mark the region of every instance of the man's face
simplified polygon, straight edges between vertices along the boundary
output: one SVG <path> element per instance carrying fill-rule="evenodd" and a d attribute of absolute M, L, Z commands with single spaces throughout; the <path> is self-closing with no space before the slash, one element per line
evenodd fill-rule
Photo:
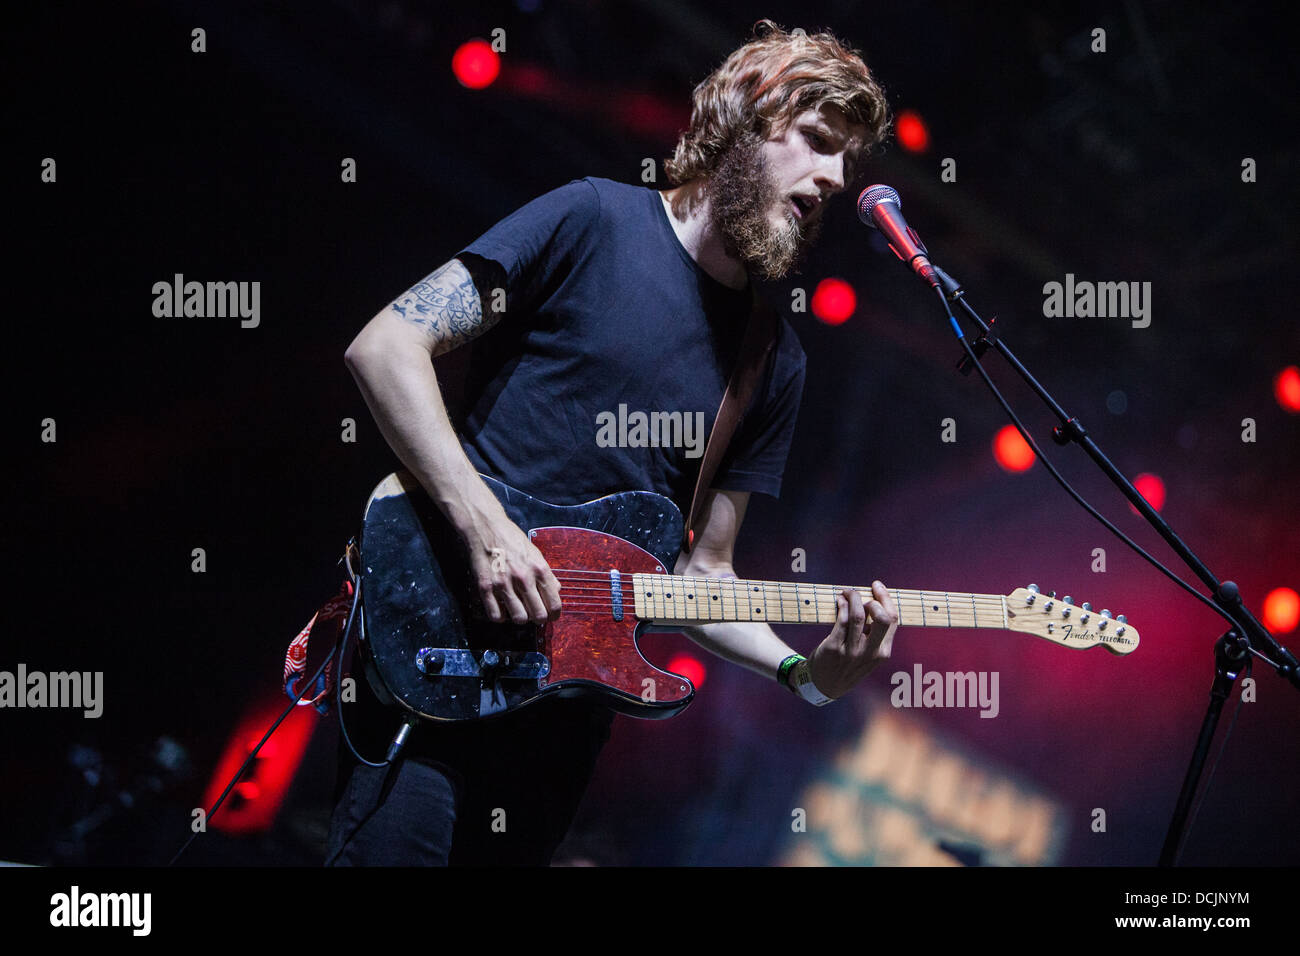
<path fill-rule="evenodd" d="M 764 142 L 752 137 L 740 141 L 722 157 L 711 181 L 713 220 L 736 255 L 766 279 L 778 279 L 787 274 L 814 242 L 820 230 L 826 201 L 853 180 L 857 159 L 864 143 L 865 127 L 849 123 L 843 113 L 831 106 L 799 113 L 784 130 L 776 131 Z"/>

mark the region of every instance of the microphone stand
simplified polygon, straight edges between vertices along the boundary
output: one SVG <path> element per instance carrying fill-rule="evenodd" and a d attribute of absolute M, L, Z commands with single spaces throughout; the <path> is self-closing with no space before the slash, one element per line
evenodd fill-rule
<path fill-rule="evenodd" d="M 1052 430 L 1052 438 L 1061 447 L 1076 442 L 1210 590 L 1215 604 L 1234 625 L 1215 643 L 1215 670 L 1210 699 L 1159 858 L 1159 866 L 1173 866 L 1183 839 L 1188 813 L 1201 776 L 1223 705 L 1250 652 L 1271 664 L 1280 676 L 1300 690 L 1300 666 L 1289 650 L 1280 645 L 1245 606 L 1233 581 L 1220 581 L 1140 494 L 1123 473 L 1118 470 L 1095 443 L 1077 417 L 1069 415 L 1021 363 L 989 323 L 985 322 L 968 302 L 960 284 L 938 267 L 934 267 L 946 302 L 957 302 L 982 332 L 972 345 L 967 342 L 950 309 L 948 316 L 966 353 L 956 367 L 963 374 L 969 374 L 978 358 L 993 347 L 1042 400 L 1061 423 Z"/>

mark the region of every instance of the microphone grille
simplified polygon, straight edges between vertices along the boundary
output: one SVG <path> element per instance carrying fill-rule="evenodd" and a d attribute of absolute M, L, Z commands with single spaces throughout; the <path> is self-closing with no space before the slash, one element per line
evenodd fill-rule
<path fill-rule="evenodd" d="M 893 203 L 901 209 L 901 201 L 899 195 L 892 187 L 880 184 L 867 187 L 860 195 L 857 204 L 859 218 L 867 225 L 876 228 L 872 215 L 874 208 L 881 203 L 888 202 Z"/>

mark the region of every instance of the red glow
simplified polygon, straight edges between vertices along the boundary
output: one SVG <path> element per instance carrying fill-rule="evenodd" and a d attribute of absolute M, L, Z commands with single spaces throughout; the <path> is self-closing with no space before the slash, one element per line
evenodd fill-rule
<path fill-rule="evenodd" d="M 1300 412 L 1300 369 L 1293 365 L 1282 369 L 1274 378 L 1274 394 L 1279 404 L 1282 408 L 1291 413 Z"/>
<path fill-rule="evenodd" d="M 1288 587 L 1279 587 L 1271 591 L 1266 597 L 1263 608 L 1263 623 L 1271 631 L 1278 633 L 1286 633 L 1295 629 L 1300 620 L 1300 594 Z"/>
<path fill-rule="evenodd" d="M 895 128 L 898 141 L 903 148 L 912 152 L 923 152 L 929 148 L 930 138 L 927 126 L 918 113 L 911 110 L 904 110 L 898 115 Z"/>
<path fill-rule="evenodd" d="M 819 319 L 829 325 L 840 325 L 853 315 L 856 309 L 856 294 L 852 286 L 846 281 L 835 278 L 828 278 L 820 281 L 813 295 L 811 305 L 812 312 Z"/>
<path fill-rule="evenodd" d="M 685 677 L 697 689 L 702 687 L 707 673 L 704 664 L 694 657 L 687 654 L 678 654 L 671 659 L 668 665 L 668 670 Z"/>
<path fill-rule="evenodd" d="M 458 81 L 464 86 L 471 89 L 482 89 L 492 84 L 498 76 L 500 69 L 500 62 L 497 54 L 485 40 L 475 39 L 462 44 L 456 51 L 452 60 L 452 70 Z"/>
<path fill-rule="evenodd" d="M 268 830 L 283 801 L 317 723 L 317 713 L 313 707 L 295 707 L 262 749 L 209 823 L 214 828 L 234 835 Z M 281 697 L 251 708 L 231 735 L 205 792 L 203 804 L 209 810 L 236 771 L 287 704 L 289 698 Z"/>
<path fill-rule="evenodd" d="M 1032 449 L 1014 425 L 1007 425 L 1000 429 L 994 439 L 993 450 L 997 462 L 1004 470 L 1015 473 L 1025 471 L 1033 465 L 1036 457 Z"/>
<path fill-rule="evenodd" d="M 1164 483 L 1157 475 L 1149 473 L 1141 473 L 1132 482 L 1139 493 L 1157 512 L 1161 511 L 1166 498 L 1166 491 Z M 1130 510 L 1137 514 L 1137 509 L 1130 503 Z"/>

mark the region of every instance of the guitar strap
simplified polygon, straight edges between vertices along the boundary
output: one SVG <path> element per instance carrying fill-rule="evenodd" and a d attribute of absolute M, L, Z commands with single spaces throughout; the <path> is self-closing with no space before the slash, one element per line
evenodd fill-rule
<path fill-rule="evenodd" d="M 705 497 L 730 442 L 749 407 L 774 351 L 779 319 L 775 311 L 754 290 L 750 315 L 736 364 L 731 375 L 707 442 L 685 526 L 683 550 L 689 553 L 695 537 L 694 526 L 699 519 Z"/>

